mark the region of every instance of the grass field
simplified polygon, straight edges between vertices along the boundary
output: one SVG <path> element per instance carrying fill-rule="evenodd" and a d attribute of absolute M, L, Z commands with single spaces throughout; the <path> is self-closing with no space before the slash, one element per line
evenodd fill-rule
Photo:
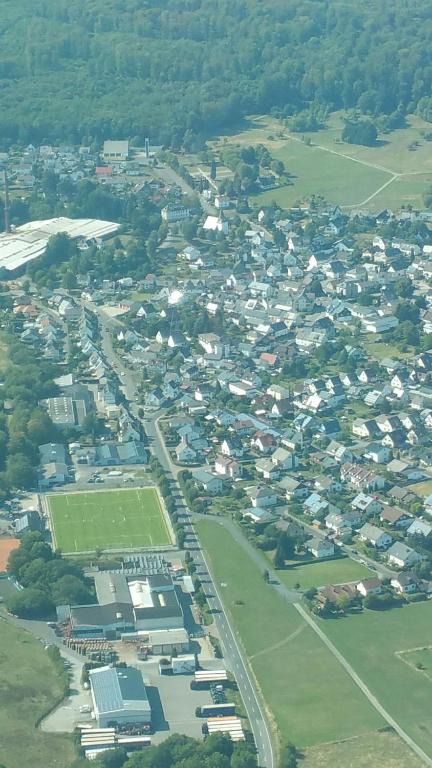
<path fill-rule="evenodd" d="M 432 684 L 432 646 L 423 648 L 399 653 L 399 658 L 410 666 L 414 670 L 423 674 Z"/>
<path fill-rule="evenodd" d="M 287 604 L 270 585 L 265 584 L 259 569 L 222 526 L 209 520 L 197 523 L 200 539 L 208 555 L 216 582 L 226 584 L 219 591 L 238 634 L 278 731 L 282 743 L 289 739 L 299 747 L 304 747 L 364 734 L 383 726 L 383 721 L 352 682 L 350 678 L 293 607 Z"/>
<path fill-rule="evenodd" d="M 405 744 L 395 733 L 387 732 L 376 732 L 341 742 L 321 745 L 306 750 L 304 757 L 300 762 L 301 768 L 416 768 L 423 768 L 424 764 Z"/>
<path fill-rule="evenodd" d="M 47 712 L 61 695 L 61 687 L 57 674 L 42 645 L 29 634 L 10 625 L 0 618 L 0 761 L 8 768 L 22 768 L 27 765 L 36 768 L 66 768 L 75 757 L 71 738 L 63 735 L 48 734 L 35 727 L 36 720 Z"/>
<path fill-rule="evenodd" d="M 330 202 L 350 207 L 365 207 L 371 210 L 379 210 L 385 207 L 397 209 L 404 205 L 422 206 L 423 193 L 432 185 L 432 145 L 421 136 L 423 131 L 430 131 L 430 125 L 416 116 L 408 116 L 407 128 L 395 130 L 382 136 L 375 147 L 365 147 L 341 143 L 340 138 L 343 126 L 343 116 L 339 112 L 329 116 L 327 127 L 321 131 L 303 134 L 312 143 L 307 145 L 299 134 L 291 133 L 277 120 L 268 116 L 251 118 L 245 125 L 245 129 L 234 135 L 225 136 L 211 143 L 216 150 L 228 142 L 249 145 L 264 144 L 268 147 L 273 157 L 284 161 L 287 169 L 293 176 L 293 184 L 263 193 L 252 198 L 257 204 L 268 204 L 274 200 L 284 208 L 313 194 L 321 194 Z M 415 151 L 409 148 L 415 141 L 418 145 Z"/>
<path fill-rule="evenodd" d="M 428 754 L 432 757 L 432 680 L 420 670 L 406 662 L 407 652 L 431 645 L 432 603 L 428 601 L 383 613 L 368 611 L 335 621 L 320 621 L 321 627 L 388 711 Z"/>
<path fill-rule="evenodd" d="M 51 494 L 46 497 L 48 504 L 56 546 L 66 553 L 72 553 L 103 550 L 146 548 L 172 544 L 170 532 L 157 490 L 153 488 L 134 489 L 62 494 Z"/>
<path fill-rule="evenodd" d="M 287 586 L 291 587 L 296 583 L 300 583 L 301 588 L 306 589 L 313 587 L 319 587 L 334 584 L 338 584 L 372 577 L 374 574 L 370 569 L 348 558 L 344 559 L 301 565 L 278 572 L 279 577 Z"/>

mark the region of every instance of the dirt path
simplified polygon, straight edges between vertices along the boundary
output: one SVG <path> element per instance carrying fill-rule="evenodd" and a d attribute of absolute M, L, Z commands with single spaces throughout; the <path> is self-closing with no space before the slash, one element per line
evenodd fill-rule
<path fill-rule="evenodd" d="M 384 708 L 355 671 L 354 669 L 307 612 L 300 604 L 296 603 L 294 607 L 302 617 L 309 625 L 349 675 L 353 681 L 360 689 L 372 705 L 395 731 L 426 765 L 432 766 L 432 760 L 406 732 L 402 728 Z"/>

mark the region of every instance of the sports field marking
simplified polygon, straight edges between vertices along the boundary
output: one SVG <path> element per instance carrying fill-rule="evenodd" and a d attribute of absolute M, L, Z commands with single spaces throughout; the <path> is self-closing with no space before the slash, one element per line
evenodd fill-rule
<path fill-rule="evenodd" d="M 99 549 L 107 550 L 120 549 L 145 549 L 150 547 L 171 545 L 173 541 L 173 534 L 158 492 L 154 486 L 138 489 L 120 489 L 109 491 L 74 492 L 67 494 L 51 494 L 47 496 L 47 507 L 49 512 L 55 545 L 64 552 L 89 552 Z"/>

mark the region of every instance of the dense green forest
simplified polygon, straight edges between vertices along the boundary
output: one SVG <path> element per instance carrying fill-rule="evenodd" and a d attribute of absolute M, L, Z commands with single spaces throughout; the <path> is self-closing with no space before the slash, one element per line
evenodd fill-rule
<path fill-rule="evenodd" d="M 0 135 L 4 142 L 86 141 L 128 136 L 140 142 L 146 137 L 172 147 L 198 148 L 204 136 L 234 124 L 243 114 L 274 111 L 288 117 L 315 105 L 331 109 L 356 108 L 370 115 L 415 112 L 432 118 L 432 65 L 430 47 L 432 20 L 429 0 L 381 0 L 333 2 L 326 0 L 86 0 L 2 0 L 0 14 Z"/>

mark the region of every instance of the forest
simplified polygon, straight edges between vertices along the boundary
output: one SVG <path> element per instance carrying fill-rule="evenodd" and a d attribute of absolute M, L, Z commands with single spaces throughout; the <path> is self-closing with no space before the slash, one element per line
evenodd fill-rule
<path fill-rule="evenodd" d="M 312 108 L 314 117 L 328 110 L 355 109 L 370 116 L 416 113 L 432 119 L 432 65 L 430 51 L 432 24 L 429 0 L 371 0 L 367 3 L 349 0 L 342 4 L 321 0 L 95 0 L 2 0 L 0 18 L 0 134 L 4 146 L 16 142 L 98 142 L 105 138 L 129 137 L 139 145 L 147 135 L 154 144 L 198 150 L 206 137 L 233 126 L 246 114 L 272 112 L 290 119 Z"/>

